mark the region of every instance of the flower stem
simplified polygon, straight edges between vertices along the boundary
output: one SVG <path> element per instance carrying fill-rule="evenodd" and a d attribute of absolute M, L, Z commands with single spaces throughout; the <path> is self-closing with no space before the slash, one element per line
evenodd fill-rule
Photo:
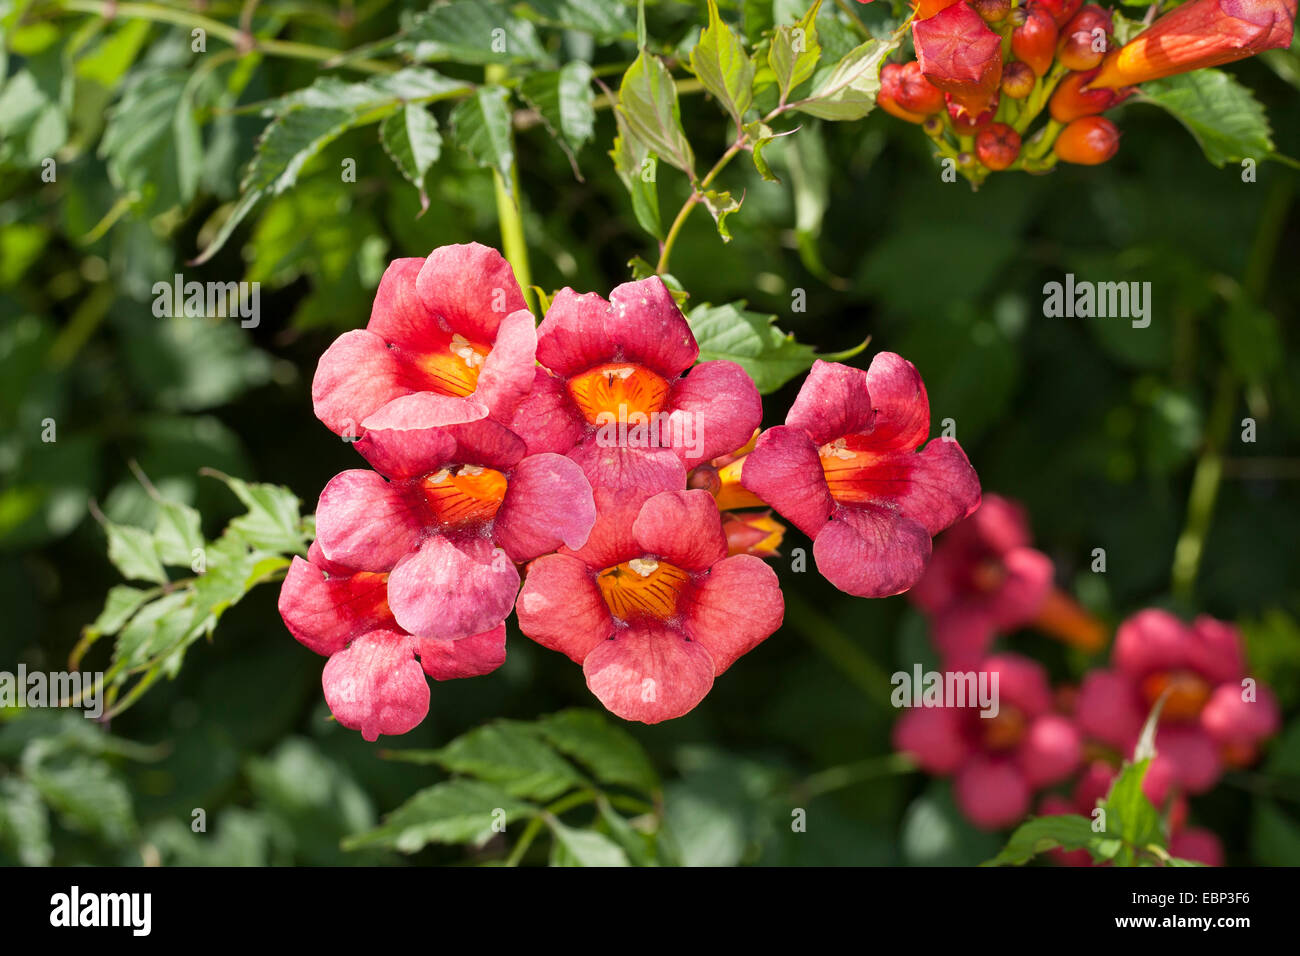
<path fill-rule="evenodd" d="M 704 192 L 737 153 L 744 149 L 748 141 L 748 135 L 742 132 L 704 177 L 694 185 L 691 193 L 675 217 L 661 245 L 660 257 L 656 269 L 657 274 L 662 275 L 667 272 L 670 254 L 682 228 L 694 207 L 703 200 Z"/>
<path fill-rule="evenodd" d="M 521 212 L 522 199 L 519 187 L 517 160 L 512 146 L 512 159 L 509 171 L 509 180 L 497 169 L 493 168 L 494 194 L 502 241 L 502 253 L 509 263 L 530 307 L 536 309 L 537 304 L 532 289 L 532 281 L 526 241 Z M 506 69 L 503 65 L 492 64 L 485 67 L 485 80 L 489 83 L 498 83 L 505 79 Z"/>
<path fill-rule="evenodd" d="M 119 16 L 204 30 L 208 34 L 238 49 L 259 52 L 267 55 L 324 62 L 336 59 L 342 55 L 340 51 L 311 44 L 255 37 L 237 28 L 197 13 L 153 3 L 114 3 L 107 0 L 60 0 L 59 6 L 65 11 L 93 14 L 109 19 Z M 366 73 L 392 73 L 398 68 L 392 64 L 368 59 L 354 59 L 339 64 Z"/>

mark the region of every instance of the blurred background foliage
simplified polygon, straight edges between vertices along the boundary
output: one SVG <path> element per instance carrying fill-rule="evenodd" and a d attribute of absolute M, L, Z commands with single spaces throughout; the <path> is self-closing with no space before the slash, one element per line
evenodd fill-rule
<path fill-rule="evenodd" d="M 673 255 L 673 272 L 693 304 L 745 301 L 823 352 L 870 341 L 915 362 L 928 385 L 935 423 L 950 417 L 987 490 L 1022 500 L 1062 582 L 1111 624 L 1150 603 L 1236 620 L 1247 633 L 1255 676 L 1276 688 L 1290 726 L 1259 765 L 1193 802 L 1193 818 L 1223 837 L 1231 863 L 1300 863 L 1300 368 L 1297 171 L 1264 161 L 1248 183 L 1234 164 L 1215 169 L 1172 117 L 1136 102 L 1114 113 L 1125 134 L 1119 156 L 1103 167 L 993 176 L 980 191 L 942 180 L 925 136 L 883 113 L 836 125 L 806 118 L 798 135 L 767 148 L 780 185 L 737 161 L 719 181 L 743 201 L 725 245 L 703 211 L 686 223 Z M 206 263 L 186 265 L 220 233 L 265 122 L 258 105 L 309 86 L 321 75 L 321 59 L 239 52 L 216 37 L 194 54 L 189 27 L 125 14 L 103 22 L 94 3 L 1 3 L 0 146 L 0 668 L 59 670 L 118 579 L 91 502 L 113 522 L 151 526 L 158 505 L 129 467 L 134 462 L 163 497 L 196 507 L 210 539 L 243 509 L 203 468 L 289 487 L 309 513 L 326 480 L 359 460 L 312 417 L 309 387 L 317 358 L 338 332 L 363 325 L 385 263 L 455 241 L 500 244 L 491 174 L 449 141 L 424 181 L 429 206 L 384 152 L 372 124 L 345 130 L 297 172 L 295 186 L 263 200 Z M 322 660 L 294 642 L 278 618 L 274 585 L 257 588 L 106 733 L 75 713 L 10 711 L 0 726 L 0 857 L 4 862 L 237 864 L 431 862 L 465 859 L 465 849 L 433 845 L 405 857 L 374 841 L 341 845 L 442 775 L 427 763 L 394 761 L 330 719 L 319 689 Z M 738 665 L 688 717 L 653 727 L 626 726 L 666 784 L 648 812 L 662 823 L 663 860 L 697 863 L 976 863 L 993 855 L 1000 841 L 960 821 L 945 790 L 889 757 L 888 673 L 930 660 L 923 621 L 904 598 L 859 601 L 790 566 L 790 552 L 809 543 L 792 531 L 776 564 L 789 601 L 786 626 Z M 607 154 L 616 132 L 610 109 L 597 109 L 594 136 L 571 159 L 539 122 L 516 123 L 519 187 L 535 285 L 605 291 L 630 277 L 629 259 L 657 257 Z M 506 666 L 488 678 L 434 685 L 430 719 L 391 747 L 433 749 L 493 718 L 529 719 L 593 703 L 577 667 L 512 632 Z M 344 52 L 391 38 L 408 12 L 401 3 L 213 0 L 201 12 L 230 25 L 249 9 L 254 34 Z M 600 31 L 527 29 L 559 60 L 586 59 L 612 84 L 636 54 L 635 7 L 595 1 L 503 4 L 544 26 L 585 11 L 615 18 Z M 1151 282 L 1155 313 L 1146 330 L 1119 319 L 1044 318 L 1042 286 L 1070 271 L 1083 280 Z M 261 321 L 153 316 L 151 287 L 178 272 L 188 280 L 261 282 Z M 1267 108 L 1279 154 L 1300 156 L 1300 62 L 1294 49 L 1231 68 Z M 665 52 L 689 47 L 706 18 L 702 3 L 648 3 L 648 32 Z M 724 113 L 684 87 L 681 119 L 698 155 L 716 158 L 730 141 Z M 1076 679 L 1090 661 L 1030 631 L 1005 642 L 1047 662 L 1057 680 Z M 797 19 L 798 3 L 722 3 L 732 22 Z M 1172 585 L 1175 545 L 1189 526 L 1204 545 L 1195 579 Z M 1194 476 L 1208 458 L 1223 464 L 1216 495 L 1189 508 Z M 665 167 L 657 185 L 666 217 L 687 197 L 686 179 Z M 880 33 L 899 19 L 884 0 L 853 11 Z M 481 83 L 482 66 L 434 57 L 443 77 Z M 781 421 L 798 381 L 767 398 L 767 425 Z M 83 667 L 107 668 L 108 643 L 90 648 Z M 821 17 L 847 31 L 847 13 L 828 2 Z M 790 832 L 791 808 L 807 809 L 807 832 Z M 1257 420 L 1257 441 L 1240 442 L 1243 418 Z M 1108 554 L 1105 574 L 1088 570 L 1096 547 Z M 57 441 L 41 441 L 47 418 L 56 422 Z M 201 807 L 208 831 L 190 827 Z"/>

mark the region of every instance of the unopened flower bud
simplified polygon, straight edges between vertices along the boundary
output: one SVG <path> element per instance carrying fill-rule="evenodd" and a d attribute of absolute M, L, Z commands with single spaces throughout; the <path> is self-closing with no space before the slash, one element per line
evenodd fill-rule
<path fill-rule="evenodd" d="M 1057 26 L 1051 15 L 1038 0 L 1031 0 L 1027 8 L 1017 8 L 1015 20 L 1024 19 L 1012 31 L 1011 49 L 1016 58 L 1028 64 L 1037 76 L 1045 75 L 1053 62 L 1057 37 Z"/>
<path fill-rule="evenodd" d="M 1031 67 L 1026 62 L 1015 60 L 1004 65 L 1000 91 L 1012 99 L 1020 100 L 1027 97 L 1032 91 L 1037 81 L 1036 77 Z"/>
<path fill-rule="evenodd" d="M 920 69 L 927 80 L 944 92 L 961 97 L 969 109 L 976 110 L 997 92 L 1001 72 L 1001 38 L 989 28 L 971 6 L 963 2 L 950 6 L 929 19 L 913 23 L 913 38 Z"/>
<path fill-rule="evenodd" d="M 922 115 L 928 115 L 939 112 L 944 107 L 943 92 L 925 78 L 917 61 L 913 60 L 902 65 L 901 69 L 896 75 L 897 86 L 894 97 L 901 107 L 910 112 Z"/>
<path fill-rule="evenodd" d="M 989 169 L 995 171 L 1004 170 L 1013 164 L 1019 156 L 1021 145 L 1021 137 L 1012 127 L 1003 123 L 993 123 L 977 134 L 975 141 L 976 152 L 981 162 Z"/>
<path fill-rule="evenodd" d="M 1085 116 L 1071 121 L 1059 135 L 1053 147 L 1058 158 L 1066 162 L 1084 165 L 1096 165 L 1108 161 L 1116 153 L 1119 143 L 1119 131 L 1113 122 L 1101 116 Z"/>
<path fill-rule="evenodd" d="M 1064 26 L 1082 6 L 1084 0 L 1038 0 L 1052 17 L 1058 27 Z"/>
<path fill-rule="evenodd" d="M 1087 88 L 1088 83 L 1095 77 L 1098 71 L 1094 70 L 1086 72 L 1075 72 L 1067 74 L 1058 85 L 1051 98 L 1049 108 L 1052 118 L 1061 123 L 1068 123 L 1080 117 L 1099 114 L 1116 105 L 1128 96 L 1131 91 L 1121 92 L 1104 88 Z"/>
<path fill-rule="evenodd" d="M 769 510 L 761 512 L 726 512 L 722 514 L 722 527 L 726 536 L 729 556 L 740 554 L 747 554 L 762 558 L 777 557 L 785 530 L 785 525 L 773 518 Z"/>
<path fill-rule="evenodd" d="M 902 65 L 895 63 L 888 63 L 881 69 L 880 80 L 881 84 L 876 99 L 877 105 L 898 118 L 913 123 L 923 123 L 926 115 L 908 110 L 899 103 L 898 96 L 902 69 Z"/>
<path fill-rule="evenodd" d="M 970 0 L 971 5 L 987 24 L 998 24 L 1007 17 L 1011 10 L 1012 4 L 1011 0 Z"/>
<path fill-rule="evenodd" d="M 722 482 L 717 469 L 708 464 L 701 464 L 693 469 L 689 474 L 687 480 L 687 488 L 705 490 L 715 497 L 722 488 Z"/>

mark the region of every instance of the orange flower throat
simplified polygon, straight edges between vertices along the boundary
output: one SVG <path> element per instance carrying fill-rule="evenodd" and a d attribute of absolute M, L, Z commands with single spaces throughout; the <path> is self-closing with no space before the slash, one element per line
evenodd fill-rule
<path fill-rule="evenodd" d="M 489 346 L 469 340 L 457 333 L 453 334 L 442 349 L 420 355 L 417 360 L 417 365 L 427 378 L 428 390 L 449 396 L 462 397 L 472 394 L 477 386 L 477 381 L 485 360 L 491 350 Z"/>
<path fill-rule="evenodd" d="M 613 615 L 626 621 L 647 618 L 665 620 L 675 615 L 681 593 L 688 580 L 688 573 L 670 564 L 650 558 L 638 558 L 608 568 L 598 574 L 597 583 L 603 598 Z"/>
<path fill-rule="evenodd" d="M 425 499 L 442 527 L 456 528 L 492 520 L 502 504 L 507 488 L 507 479 L 501 472 L 473 465 L 461 465 L 443 469 L 422 479 L 419 484 Z"/>
<path fill-rule="evenodd" d="M 627 420 L 630 415 L 640 413 L 648 416 L 662 409 L 670 388 L 666 380 L 643 366 L 626 363 L 612 363 L 601 365 L 569 380 L 568 389 L 571 397 L 588 422 L 593 425 L 606 423 L 597 420 L 603 414 L 615 416 L 614 420 Z"/>

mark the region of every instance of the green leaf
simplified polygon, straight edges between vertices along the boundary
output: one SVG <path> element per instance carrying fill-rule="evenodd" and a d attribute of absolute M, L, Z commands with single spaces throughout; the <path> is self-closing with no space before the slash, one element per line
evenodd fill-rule
<path fill-rule="evenodd" d="M 166 585 L 168 577 L 159 560 L 152 535 L 143 529 L 106 521 L 104 526 L 108 541 L 108 557 L 125 579 L 132 580 L 142 580 Z"/>
<path fill-rule="evenodd" d="M 442 140 L 436 118 L 425 107 L 414 104 L 406 104 L 380 125 L 381 144 L 403 176 L 417 188 L 422 213 L 427 210 L 429 203 L 425 182 L 428 171 L 440 156 Z"/>
<path fill-rule="evenodd" d="M 628 5 L 620 0 L 529 0 L 525 9 L 533 12 L 547 25 L 590 34 L 598 41 L 607 42 L 618 39 L 631 39 L 635 37 L 635 25 L 629 14 Z"/>
<path fill-rule="evenodd" d="M 224 482 L 249 510 L 247 514 L 233 519 L 228 527 L 239 534 L 252 547 L 274 552 L 306 554 L 305 531 L 299 512 L 300 501 L 288 488 L 268 483 L 250 483 L 213 471 L 208 473 Z"/>
<path fill-rule="evenodd" d="M 1270 127 L 1263 109 L 1251 91 L 1230 75 L 1218 69 L 1202 69 L 1145 83 L 1139 89 L 1140 99 L 1166 110 L 1184 125 L 1198 142 L 1208 160 L 1217 167 L 1249 158 L 1259 161 L 1271 156 L 1274 150 Z"/>
<path fill-rule="evenodd" d="M 849 52 L 809 96 L 793 105 L 802 112 L 823 119 L 835 121 L 860 119 L 872 111 L 880 85 L 879 74 L 881 63 L 897 45 L 897 40 L 885 41 L 877 38 L 869 40 Z"/>
<path fill-rule="evenodd" d="M 617 110 L 626 122 L 627 131 L 644 145 L 645 150 L 662 158 L 694 179 L 694 155 L 681 124 L 677 90 L 672 75 L 660 59 L 642 49 L 637 58 L 624 74 L 619 91 Z"/>
<path fill-rule="evenodd" d="M 785 25 L 777 26 L 772 35 L 768 53 L 768 64 L 776 78 L 781 103 L 785 103 L 793 90 L 813 75 L 821 53 L 817 35 L 816 20 L 822 0 L 817 0 L 803 17 L 792 26 Z"/>
<path fill-rule="evenodd" d="M 538 112 L 546 129 L 565 147 L 571 157 L 594 137 L 595 115 L 591 66 L 583 61 L 574 59 L 558 71 L 543 71 L 530 73 L 521 81 L 520 92 L 522 98 Z"/>
<path fill-rule="evenodd" d="M 439 750 L 427 752 L 426 757 L 452 772 L 470 775 L 500 786 L 512 796 L 549 800 L 585 782 L 575 769 L 534 733 L 530 725 L 509 720 L 497 720 L 463 734 Z"/>
<path fill-rule="evenodd" d="M 417 62 L 449 61 L 472 65 L 545 63 L 550 57 L 539 41 L 532 23 L 512 15 L 504 4 L 479 0 L 455 0 L 416 15 L 393 47 L 398 51 L 408 55 Z"/>
<path fill-rule="evenodd" d="M 719 234 L 724 242 L 730 242 L 732 238 L 729 228 L 726 223 L 727 216 L 739 210 L 743 199 L 736 199 L 729 191 L 707 190 L 701 196 L 715 223 Z"/>
<path fill-rule="evenodd" d="M 709 25 L 701 32 L 699 41 L 690 53 L 690 68 L 703 85 L 730 114 L 739 126 L 743 121 L 743 116 L 752 103 L 755 67 L 748 55 L 744 44 L 721 18 L 715 0 L 708 0 Z"/>
<path fill-rule="evenodd" d="M 1149 844 L 1166 845 L 1160 813 L 1142 791 L 1142 783 L 1150 764 L 1150 759 L 1143 759 L 1137 762 L 1125 764 L 1113 783 L 1103 805 L 1106 813 L 1106 834 L 1124 841 L 1120 859 L 1131 861 L 1136 848 L 1145 847 Z"/>
<path fill-rule="evenodd" d="M 664 233 L 657 191 L 657 158 L 649 152 L 644 143 L 632 134 L 625 119 L 619 112 L 615 111 L 616 124 L 619 131 L 609 155 L 614 163 L 615 169 L 628 191 L 632 202 L 634 216 L 641 227 L 653 236 L 662 240 Z"/>
<path fill-rule="evenodd" d="M 776 316 L 747 310 L 743 301 L 716 306 L 704 303 L 693 308 L 688 315 L 688 321 L 700 346 L 700 361 L 724 359 L 740 364 L 754 380 L 761 393 L 768 394 L 775 391 L 791 379 L 807 371 L 818 357 L 831 361 L 841 361 L 860 353 L 867 343 L 843 352 L 818 356 L 810 346 L 797 342 L 794 337 L 775 326 Z"/>
<path fill-rule="evenodd" d="M 549 744 L 586 768 L 599 783 L 625 785 L 649 795 L 660 788 L 659 779 L 644 749 L 628 732 L 594 711 L 575 708 L 548 715 L 538 720 L 535 726 Z"/>
<path fill-rule="evenodd" d="M 48 866 L 53 856 L 48 815 L 39 790 L 30 783 L 16 776 L 7 776 L 0 780 L 0 846 L 7 850 L 22 866 Z"/>
<path fill-rule="evenodd" d="M 752 144 L 751 154 L 756 169 L 765 181 L 779 183 L 780 179 L 773 171 L 763 152 L 768 145 L 779 137 L 767 124 L 760 121 L 755 121 L 744 126 L 744 132 Z M 786 132 L 778 135 L 783 136 L 790 134 Z"/>
<path fill-rule="evenodd" d="M 1100 836 L 1092 830 L 1091 821 L 1084 816 L 1069 814 L 1033 818 L 1018 826 L 997 856 L 982 865 L 989 866 L 1022 865 L 1037 855 L 1052 849 L 1076 850 L 1093 846 Z"/>
<path fill-rule="evenodd" d="M 385 818 L 381 825 L 364 833 L 343 840 L 343 849 L 352 850 L 373 847 L 389 848 L 408 854 L 416 852 L 430 843 L 484 845 L 498 830 L 493 825 L 503 826 L 517 819 L 533 816 L 540 811 L 538 807 L 516 799 L 498 787 L 474 780 L 458 779 L 437 784 L 418 792 Z"/>
<path fill-rule="evenodd" d="M 203 548 L 205 543 L 201 528 L 201 517 L 198 511 L 187 505 L 178 502 L 163 500 L 158 502 L 157 518 L 153 538 L 158 556 L 164 565 L 189 568 L 193 564 L 194 550 Z"/>
<path fill-rule="evenodd" d="M 169 71 L 150 71 L 128 87 L 117 105 L 109 112 L 99 153 L 106 161 L 111 180 L 121 192 L 137 194 L 143 208 L 152 213 L 163 212 L 177 205 L 185 205 L 194 197 L 200 176 L 201 141 L 192 106 L 183 95 L 189 72 Z"/>
<path fill-rule="evenodd" d="M 626 867 L 630 865 L 626 853 L 618 844 L 597 831 L 570 827 L 552 817 L 547 820 L 557 845 L 565 850 L 558 862 L 553 856 L 552 865 L 562 865 L 586 867 Z"/>
<path fill-rule="evenodd" d="M 498 86 L 479 87 L 469 98 L 458 105 L 452 114 L 452 125 L 457 144 L 469 154 L 479 166 L 494 169 L 500 174 L 508 192 L 514 190 L 511 169 L 514 159 L 508 90 Z"/>
<path fill-rule="evenodd" d="M 117 585 L 109 589 L 104 606 L 97 618 L 83 632 L 88 640 L 92 641 L 102 636 L 111 636 L 117 633 L 146 601 L 158 593 L 157 589 L 145 590 L 125 585 Z"/>
<path fill-rule="evenodd" d="M 48 738 L 40 738 L 27 747 L 22 756 L 23 774 L 69 829 L 100 838 L 109 843 L 124 843 L 131 839 L 136 829 L 130 794 L 124 782 L 116 776 L 104 761 L 83 755 L 62 753 Z"/>

